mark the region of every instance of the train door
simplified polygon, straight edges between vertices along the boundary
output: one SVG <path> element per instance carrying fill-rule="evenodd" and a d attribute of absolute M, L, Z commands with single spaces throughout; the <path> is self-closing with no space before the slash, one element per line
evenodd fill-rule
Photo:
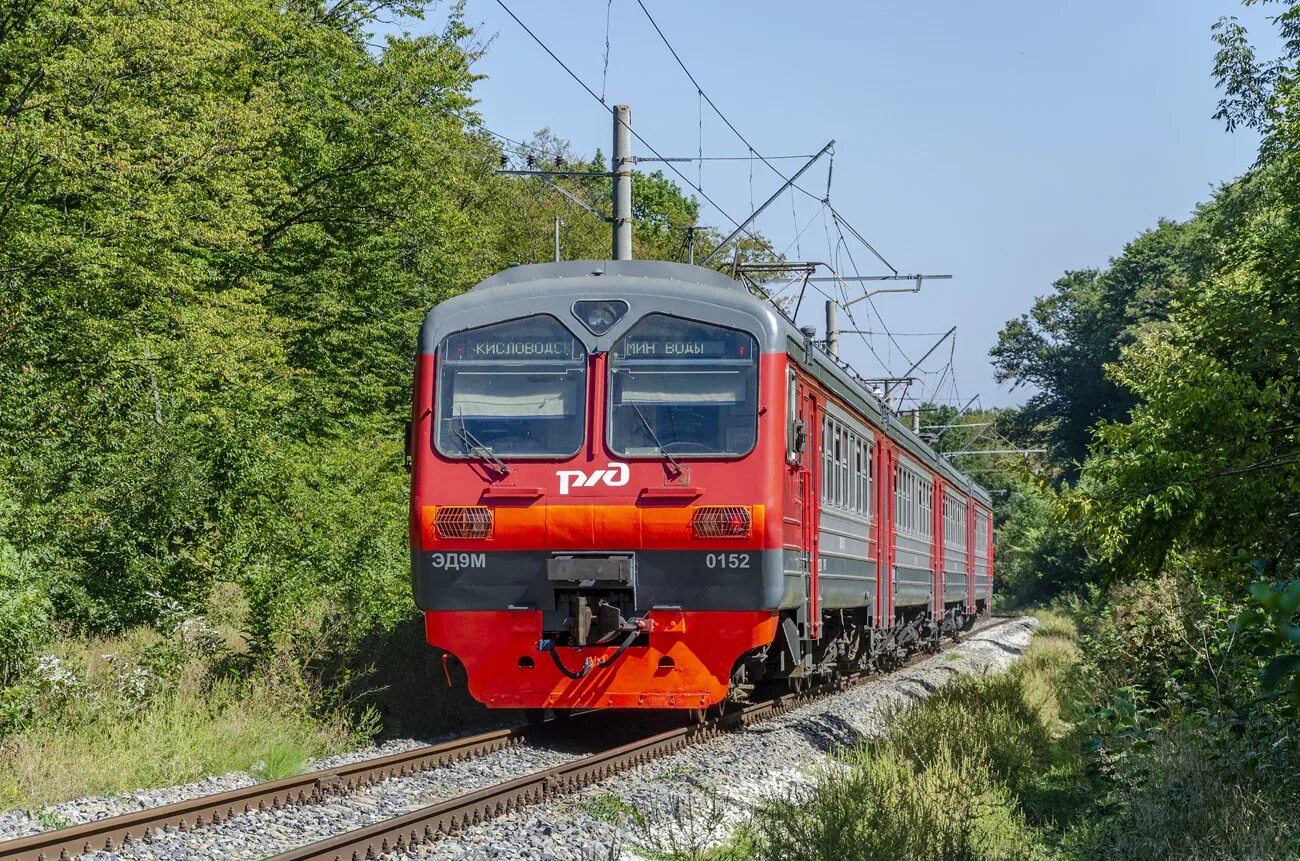
<path fill-rule="evenodd" d="M 878 627 L 892 626 L 895 555 L 894 526 L 895 462 L 892 442 L 883 434 L 877 437 L 874 490 L 875 494 L 877 549 L 877 592 L 875 622 Z"/>
<path fill-rule="evenodd" d="M 975 575 L 977 558 L 976 548 L 977 544 L 977 506 L 973 497 L 968 497 L 965 511 L 966 519 L 966 566 L 967 598 L 965 610 L 969 614 L 974 614 L 977 600 Z"/>
<path fill-rule="evenodd" d="M 805 463 L 806 483 L 806 508 L 804 545 L 807 549 L 808 571 L 806 602 L 808 613 L 808 638 L 816 640 L 820 635 L 821 604 L 820 583 L 820 562 L 818 550 L 818 537 L 820 529 L 821 489 L 824 478 L 822 474 L 822 449 L 825 443 L 823 429 L 823 417 L 818 408 L 818 399 L 812 391 L 806 390 L 800 402 L 801 417 L 809 431 Z"/>
<path fill-rule="evenodd" d="M 945 573 L 948 535 L 946 531 L 948 524 L 945 514 L 946 494 L 944 480 L 938 475 L 934 475 L 931 512 L 932 550 L 931 560 L 932 568 L 932 617 L 937 620 L 942 619 L 945 613 Z"/>
<path fill-rule="evenodd" d="M 787 467 L 785 472 L 786 508 L 784 514 L 784 545 L 786 552 L 785 572 L 787 577 L 798 577 L 806 612 L 807 636 L 814 638 L 819 634 L 819 600 L 816 544 L 818 529 L 818 465 L 821 451 L 820 428 L 815 397 L 792 367 L 787 376 Z"/>

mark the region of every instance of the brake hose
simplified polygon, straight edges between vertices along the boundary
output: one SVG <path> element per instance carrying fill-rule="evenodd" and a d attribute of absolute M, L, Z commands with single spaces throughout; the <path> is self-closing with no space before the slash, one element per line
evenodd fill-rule
<path fill-rule="evenodd" d="M 557 669 L 566 677 L 573 680 L 580 680 L 584 678 L 595 668 L 603 669 L 609 667 L 623 655 L 641 633 L 640 629 L 633 629 L 610 657 L 604 660 L 596 661 L 589 657 L 584 659 L 582 669 L 576 673 L 565 666 L 554 641 L 550 639 L 544 639 L 538 642 L 538 649 L 549 653 Z"/>

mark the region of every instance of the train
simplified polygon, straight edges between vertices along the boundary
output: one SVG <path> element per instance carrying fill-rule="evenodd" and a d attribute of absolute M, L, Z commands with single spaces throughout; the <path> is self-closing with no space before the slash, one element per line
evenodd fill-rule
<path fill-rule="evenodd" d="M 532 721 L 581 709 L 677 709 L 703 716 L 749 697 L 761 685 L 794 691 L 841 674 L 884 669 L 959 633 L 990 608 L 993 583 L 993 516 L 990 495 L 928 446 L 867 384 L 771 301 L 713 269 L 665 261 L 605 259 L 514 266 L 433 307 L 420 326 L 408 436 L 412 588 L 429 643 L 463 666 L 470 694 L 489 708 L 523 709 Z"/>

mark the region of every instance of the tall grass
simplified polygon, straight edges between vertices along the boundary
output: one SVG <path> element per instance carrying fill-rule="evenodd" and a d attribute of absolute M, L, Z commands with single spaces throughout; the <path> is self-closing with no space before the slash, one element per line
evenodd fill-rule
<path fill-rule="evenodd" d="M 54 803 L 87 794 L 108 794 L 188 782 L 233 771 L 245 771 L 260 779 L 274 779 L 300 772 L 311 758 L 348 749 L 374 728 L 352 716 L 324 692 L 302 658 L 287 647 L 255 662 L 244 653 L 238 621 L 217 614 L 180 620 L 168 630 L 137 629 L 115 638 L 65 638 L 55 641 L 19 685 L 0 690 L 0 810 Z"/>
<path fill-rule="evenodd" d="M 15 735 L 3 745 L 6 754 L 0 768 L 0 809 L 51 803 L 86 794 L 111 794 L 149 787 L 184 783 L 233 771 L 246 771 L 261 779 L 274 779 L 301 772 L 308 759 L 346 749 L 351 738 L 344 724 L 324 725 L 294 705 L 299 701 L 276 684 L 223 682 L 201 697 L 183 689 L 164 696 L 125 719 L 104 716 L 70 724 L 42 724 Z"/>
<path fill-rule="evenodd" d="M 1292 859 L 1300 857 L 1300 807 L 1295 794 L 1258 777 L 1255 751 L 1226 748 L 1204 726 L 1180 720 L 1149 734 L 1139 750 L 1108 756 L 1104 767 L 1112 782 L 1107 801 L 1108 815 L 1077 822 L 1064 841 L 1073 857 L 1147 859 Z"/>
<path fill-rule="evenodd" d="M 818 861 L 926 857 L 962 861 L 1042 858 L 1069 861 L 1111 858 L 1157 861 L 1168 859 L 1275 859 L 1300 857 L 1300 782 L 1293 764 L 1300 759 L 1300 741 L 1278 730 L 1263 747 L 1243 728 L 1234 733 L 1225 719 L 1196 714 L 1131 719 L 1127 727 L 1118 729 L 1096 709 L 1099 655 L 1081 654 L 1077 622 L 1066 614 L 1043 613 L 1029 648 L 1007 674 L 956 679 L 922 702 L 887 716 L 885 732 L 825 766 L 813 791 L 797 798 L 771 800 L 755 817 L 756 854 L 767 860 Z"/>
<path fill-rule="evenodd" d="M 985 677 L 964 676 L 947 684 L 919 705 L 900 708 L 886 716 L 884 734 L 845 753 L 823 770 L 813 791 L 798 798 L 772 800 L 755 819 L 762 854 L 765 859 L 860 859 L 870 861 L 908 857 L 928 857 L 965 861 L 979 859 L 1030 859 L 1048 856 L 1021 798 L 1035 790 L 1042 763 L 1052 761 L 1059 736 L 1066 730 L 1057 694 L 1077 654 L 1068 620 L 1051 618 L 1011 673 Z"/>

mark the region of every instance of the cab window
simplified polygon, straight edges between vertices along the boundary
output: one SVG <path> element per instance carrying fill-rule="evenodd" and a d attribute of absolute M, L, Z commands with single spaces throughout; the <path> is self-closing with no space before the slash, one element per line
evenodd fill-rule
<path fill-rule="evenodd" d="M 667 453 L 675 457 L 744 455 L 754 448 L 757 432 L 757 345 L 754 336 L 740 330 L 653 313 L 639 320 L 612 348 L 609 355 L 609 400 L 608 445 L 611 451 L 624 457 L 652 457 Z"/>
<path fill-rule="evenodd" d="M 513 457 L 568 457 L 578 453 L 584 438 L 587 361 L 584 346 L 554 316 L 537 315 L 448 335 L 438 349 L 438 450 L 449 457 L 472 458 L 487 454 L 506 459 Z"/>

